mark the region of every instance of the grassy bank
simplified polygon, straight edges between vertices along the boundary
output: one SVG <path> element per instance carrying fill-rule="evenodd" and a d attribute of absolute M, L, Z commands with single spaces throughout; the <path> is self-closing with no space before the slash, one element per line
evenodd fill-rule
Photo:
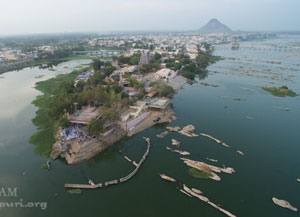
<path fill-rule="evenodd" d="M 210 64 L 213 64 L 221 60 L 223 60 L 225 59 L 219 56 L 210 56 L 208 57 L 209 59 Z"/>
<path fill-rule="evenodd" d="M 80 189 L 75 189 L 71 190 L 66 191 L 70 194 L 81 194 L 82 192 L 82 190 Z"/>
<path fill-rule="evenodd" d="M 105 60 L 109 60 L 112 58 L 106 57 L 99 57 L 99 58 L 87 56 L 69 56 L 71 57 L 67 57 L 60 59 L 64 61 L 79 60 L 92 60 L 96 58 L 96 59 Z"/>
<path fill-rule="evenodd" d="M 58 123 L 50 121 L 48 117 L 48 112 L 51 100 L 51 98 L 58 93 L 59 87 L 60 84 L 65 81 L 69 81 L 75 79 L 76 76 L 88 68 L 85 68 L 80 70 L 71 72 L 73 73 L 63 75 L 59 75 L 56 77 L 45 81 L 37 82 L 35 88 L 43 93 L 41 95 L 36 97 L 36 99 L 32 103 L 39 109 L 36 113 L 36 117 L 32 121 L 35 126 L 37 126 L 37 132 L 31 136 L 29 142 L 36 146 L 35 147 L 34 152 L 42 156 L 48 157 L 50 153 L 52 148 L 52 144 L 55 143 L 55 134 L 57 131 Z"/>
<path fill-rule="evenodd" d="M 188 170 L 188 174 L 193 177 L 195 178 L 206 179 L 210 178 L 212 176 L 211 174 L 200 171 L 194 168 L 189 168 Z"/>
<path fill-rule="evenodd" d="M 69 56 L 71 57 L 66 57 L 61 59 L 65 61 L 78 60 L 89 60 L 90 58 L 90 60 L 94 59 L 94 58 L 87 56 Z"/>

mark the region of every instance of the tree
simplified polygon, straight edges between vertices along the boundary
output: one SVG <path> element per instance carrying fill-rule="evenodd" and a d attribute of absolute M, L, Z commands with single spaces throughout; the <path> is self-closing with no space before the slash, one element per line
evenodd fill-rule
<path fill-rule="evenodd" d="M 185 65 L 190 63 L 191 61 L 189 56 L 187 55 L 180 55 L 179 54 L 178 59 L 180 63 L 180 64 Z"/>
<path fill-rule="evenodd" d="M 172 98 L 175 93 L 175 90 L 170 86 L 164 83 L 163 81 L 159 80 L 155 82 L 152 85 L 158 92 L 159 97 L 163 97 Z"/>
<path fill-rule="evenodd" d="M 160 68 L 160 62 L 158 61 L 154 62 L 152 60 L 150 64 L 145 64 L 139 68 L 139 72 L 142 74 L 144 74 L 152 71 L 159 70 Z"/>
<path fill-rule="evenodd" d="M 195 76 L 192 72 L 188 71 L 184 71 L 183 74 L 183 76 L 189 79 L 194 80 Z"/>
<path fill-rule="evenodd" d="M 152 68 L 150 64 L 145 64 L 139 68 L 139 72 L 142 74 L 144 74 L 149 72 L 153 69 Z"/>
<path fill-rule="evenodd" d="M 211 56 L 213 52 L 213 49 L 209 43 L 205 42 L 201 44 L 198 48 L 199 52 L 203 52 L 200 50 L 200 47 L 204 47 L 205 51 L 205 54 Z"/>
<path fill-rule="evenodd" d="M 95 72 L 100 71 L 103 64 L 103 62 L 102 61 L 98 59 L 94 59 L 92 65 Z"/>
<path fill-rule="evenodd" d="M 172 63 L 168 63 L 167 62 L 166 67 L 172 69 L 176 71 L 180 70 L 182 66 L 180 63 L 170 62 Z"/>
<path fill-rule="evenodd" d="M 85 85 L 85 82 L 81 80 L 77 82 L 76 86 L 74 91 L 77 93 L 81 93 L 84 89 Z"/>
<path fill-rule="evenodd" d="M 101 107 L 100 106 L 99 112 L 101 116 L 101 118 L 103 122 L 104 123 L 108 123 L 117 119 L 115 118 L 117 117 L 115 111 L 114 112 L 111 108 L 103 107 L 105 106 Z"/>
<path fill-rule="evenodd" d="M 74 82 L 72 81 L 66 81 L 62 82 L 59 86 L 59 90 L 60 94 L 61 92 L 65 92 L 69 94 L 70 94 L 74 92 Z"/>
<path fill-rule="evenodd" d="M 199 53 L 197 57 L 196 58 L 196 62 L 199 67 L 203 69 L 205 69 L 209 64 L 209 59 L 205 54 Z"/>
<path fill-rule="evenodd" d="M 92 136 L 96 135 L 96 134 L 104 132 L 104 128 L 102 123 L 100 119 L 93 118 L 86 127 L 86 129 L 89 135 Z"/>
<path fill-rule="evenodd" d="M 138 82 L 136 78 L 134 77 L 127 77 L 127 79 L 125 79 L 129 82 L 129 86 L 132 87 L 133 87 L 138 84 Z"/>
<path fill-rule="evenodd" d="M 57 120 L 63 115 L 65 111 L 71 113 L 72 113 L 74 108 L 73 109 L 74 98 L 70 96 L 67 92 L 62 92 L 52 98 L 51 99 L 51 100 L 48 112 L 48 117 L 49 121 L 52 121 Z"/>
<path fill-rule="evenodd" d="M 144 83 L 140 82 L 139 82 L 133 86 L 135 90 L 139 91 L 143 91 L 144 89 Z"/>
<path fill-rule="evenodd" d="M 68 126 L 69 122 L 70 121 L 66 118 L 68 117 L 63 117 L 61 118 L 60 118 L 58 122 L 58 126 L 60 126 L 64 128 Z"/>
<path fill-rule="evenodd" d="M 88 81 L 88 85 L 92 87 L 95 87 L 100 84 L 103 84 L 104 80 L 103 82 L 103 78 L 100 72 L 95 72 L 93 76 L 90 77 Z"/>
<path fill-rule="evenodd" d="M 74 51 L 85 51 L 86 50 L 84 46 L 80 45 L 78 45 L 74 47 L 71 49 Z"/>
<path fill-rule="evenodd" d="M 84 91 L 78 95 L 77 100 L 78 104 L 80 107 L 85 106 L 89 104 L 89 96 L 88 91 Z"/>
<path fill-rule="evenodd" d="M 118 57 L 116 56 L 113 57 L 113 60 L 117 60 L 119 64 L 137 65 L 139 63 L 140 55 L 141 54 L 135 54 L 130 57 L 128 57 L 122 56 L 124 55 Z"/>
<path fill-rule="evenodd" d="M 105 77 L 109 76 L 117 69 L 113 66 L 107 66 L 103 67 L 102 71 L 103 71 Z"/>
<path fill-rule="evenodd" d="M 156 52 L 153 59 L 156 61 L 158 61 L 162 58 L 161 54 L 160 54 Z"/>
<path fill-rule="evenodd" d="M 115 57 L 115 60 L 117 60 L 119 64 L 129 64 L 130 62 L 130 58 L 128 57 L 126 57 L 122 55 L 123 56 Z"/>
<path fill-rule="evenodd" d="M 111 86 L 113 90 L 117 93 L 122 93 L 122 92 L 124 88 L 121 86 L 114 84 Z"/>
<path fill-rule="evenodd" d="M 140 55 L 134 55 L 130 57 L 130 64 L 133 65 L 138 65 L 140 57 Z"/>

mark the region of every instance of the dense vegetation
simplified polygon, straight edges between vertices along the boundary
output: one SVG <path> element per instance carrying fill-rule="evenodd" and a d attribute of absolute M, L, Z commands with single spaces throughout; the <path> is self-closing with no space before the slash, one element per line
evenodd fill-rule
<path fill-rule="evenodd" d="M 114 58 L 112 59 L 116 61 L 117 60 L 120 65 L 124 64 L 133 65 L 138 65 L 140 57 L 140 54 L 136 54 L 129 57 L 125 56 L 122 56 L 124 55 L 118 57 L 116 56 L 112 57 Z"/>
<path fill-rule="evenodd" d="M 188 170 L 188 174 L 193 177 L 196 178 L 202 178 L 206 179 L 211 177 L 211 174 L 204 172 L 198 170 L 194 168 L 189 168 Z"/>
<path fill-rule="evenodd" d="M 33 123 L 38 127 L 37 132 L 33 135 L 32 135 L 29 142 L 35 145 L 35 153 L 39 154 L 43 156 L 49 156 L 51 150 L 51 146 L 55 141 L 54 137 L 57 130 L 59 124 L 62 124 L 65 120 L 62 118 L 58 117 L 58 120 L 52 118 L 49 114 L 52 101 L 53 95 L 57 95 L 59 91 L 59 88 L 63 82 L 69 82 L 75 79 L 75 77 L 82 71 L 75 71 L 67 75 L 60 75 L 55 78 L 50 79 L 46 81 L 38 82 L 36 85 L 36 89 L 42 92 L 44 94 L 37 97 L 32 103 L 40 109 L 36 113 L 36 117 L 33 119 Z"/>
<path fill-rule="evenodd" d="M 82 192 L 82 190 L 80 189 L 71 189 L 73 190 L 68 190 L 68 193 L 71 194 L 81 194 Z"/>
<path fill-rule="evenodd" d="M 293 97 L 298 96 L 298 94 L 297 94 L 291 90 L 286 86 L 276 87 L 267 87 L 265 86 L 261 88 L 266 91 L 267 91 L 273 95 L 275 96 L 282 97 L 288 96 Z"/>
<path fill-rule="evenodd" d="M 176 71 L 181 70 L 183 76 L 189 79 L 194 80 L 197 74 L 200 78 L 202 74 L 207 72 L 206 69 L 210 64 L 214 63 L 219 60 L 220 60 L 220 57 L 212 56 L 213 51 L 209 44 L 205 43 L 204 44 L 199 46 L 198 49 L 198 54 L 195 60 L 191 60 L 189 56 L 187 55 L 181 54 L 177 55 L 174 59 L 170 59 L 166 61 L 166 67 Z M 205 52 L 200 49 L 200 47 L 204 47 L 206 51 Z"/>
<path fill-rule="evenodd" d="M 151 84 L 154 88 L 154 89 L 158 91 L 158 95 L 159 97 L 163 97 L 172 98 L 175 93 L 175 91 L 172 87 L 168 85 L 164 82 L 160 80 L 157 81 Z"/>
<path fill-rule="evenodd" d="M 104 77 L 111 73 L 112 69 L 110 64 L 95 60 L 92 65 L 95 66 L 101 65 L 89 79 L 87 82 L 80 81 L 74 86 L 74 80 L 78 74 L 87 70 L 90 68 L 85 68 L 79 71 L 75 71 L 67 75 L 60 75 L 55 78 L 37 83 L 36 88 L 44 94 L 38 97 L 32 103 L 39 108 L 39 109 L 33 122 L 38 128 L 38 132 L 30 138 L 30 142 L 35 145 L 35 152 L 44 156 L 48 156 L 51 150 L 51 146 L 55 141 L 55 137 L 58 127 L 63 126 L 63 127 L 67 126 L 68 122 L 66 115 L 67 113 L 72 114 L 75 110 L 75 105 L 78 110 L 84 106 L 90 105 L 99 106 L 99 115 L 100 119 L 94 119 L 87 125 L 87 132 L 91 135 L 104 132 L 108 124 L 116 120 L 124 107 L 131 103 L 129 99 L 122 92 L 122 87 L 118 86 L 117 83 L 112 82 L 108 84 L 104 81 Z"/>

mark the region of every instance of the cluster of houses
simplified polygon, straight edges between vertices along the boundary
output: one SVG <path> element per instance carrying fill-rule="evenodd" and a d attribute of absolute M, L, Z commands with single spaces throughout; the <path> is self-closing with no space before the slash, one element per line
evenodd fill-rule
<path fill-rule="evenodd" d="M 118 84 L 123 87 L 123 90 L 129 97 L 133 97 L 138 94 L 140 90 L 138 90 L 131 86 L 128 78 L 133 78 L 137 81 L 144 84 L 144 91 L 145 95 L 143 99 L 136 101 L 134 105 L 128 107 L 128 109 L 122 113 L 119 119 L 119 123 L 121 128 L 125 130 L 126 132 L 132 129 L 154 111 L 157 112 L 164 112 L 168 107 L 170 103 L 170 99 L 166 98 L 160 98 L 156 96 L 158 91 L 148 83 L 144 81 L 147 79 L 141 74 L 139 72 L 139 66 L 144 64 L 148 64 L 151 58 L 150 52 L 144 52 L 140 58 L 139 65 L 123 65 L 119 67 L 110 75 L 105 78 L 106 82 L 118 80 Z M 152 73 L 146 74 L 148 80 L 150 75 L 150 81 L 155 81 L 160 80 L 167 83 L 173 79 L 178 75 L 178 72 L 165 67 L 165 64 L 162 64 L 162 68 Z M 75 85 L 80 81 L 87 81 L 94 73 L 93 69 L 90 71 L 84 72 L 77 76 L 75 80 Z"/>
<path fill-rule="evenodd" d="M 0 61 L 20 61 L 32 59 L 37 58 L 39 52 L 50 53 L 52 53 L 58 48 L 54 46 L 43 45 L 45 46 L 34 47 L 32 51 L 26 52 L 19 49 L 14 49 L 7 47 L 1 48 L 0 51 Z"/>
<path fill-rule="evenodd" d="M 127 52 L 124 54 L 130 56 L 138 52 L 142 53 L 147 48 L 152 48 L 154 51 L 163 55 L 164 59 L 166 54 L 167 56 L 178 55 L 184 48 L 186 54 L 190 56 L 193 60 L 195 58 L 198 51 L 197 46 L 204 43 L 208 43 L 212 45 L 225 44 L 231 44 L 232 42 L 236 42 L 248 40 L 259 39 L 267 38 L 271 36 L 270 34 L 256 33 L 230 33 L 232 34 L 225 33 L 203 34 L 193 32 L 189 33 L 147 34 L 121 35 L 112 37 L 104 35 L 89 40 L 89 45 L 93 47 L 97 46 L 106 47 L 113 47 L 118 49 L 122 48 L 126 48 Z M 204 47 L 201 48 L 205 51 Z"/>
<path fill-rule="evenodd" d="M 0 50 L 0 61 L 10 61 L 21 60 L 31 58 L 35 57 L 31 54 L 32 55 L 29 55 L 25 53 L 20 50 L 9 49 L 7 48 L 3 48 L 1 49 Z"/>

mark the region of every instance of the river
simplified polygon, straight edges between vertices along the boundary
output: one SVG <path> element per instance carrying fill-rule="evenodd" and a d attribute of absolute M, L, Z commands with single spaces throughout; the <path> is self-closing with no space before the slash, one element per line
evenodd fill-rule
<path fill-rule="evenodd" d="M 193 124 L 196 128 L 196 133 L 206 133 L 224 141 L 231 146 L 230 150 L 204 137 L 189 138 L 176 133 L 170 133 L 162 140 L 155 136 L 165 130 L 161 127 L 152 127 L 129 139 L 119 142 L 89 161 L 71 167 L 61 159 L 55 161 L 50 171 L 39 168 L 47 159 L 34 154 L 34 146 L 27 141 L 37 130 L 31 121 L 37 109 L 31 103 L 39 93 L 34 87 L 35 82 L 47 79 L 59 73 L 69 73 L 74 66 L 84 63 L 76 61 L 59 64 L 55 72 L 47 69 L 29 68 L 3 74 L 0 80 L 0 187 L 17 187 L 17 197 L 8 197 L 0 196 L 0 202 L 42 202 L 47 202 L 47 208 L 14 208 L 10 207 L 0 208 L 0 217 L 69 216 L 75 217 L 92 216 L 114 217 L 118 216 L 143 217 L 161 216 L 166 217 L 187 217 L 191 216 L 214 217 L 225 216 L 217 210 L 197 199 L 190 198 L 178 191 L 178 184 L 165 182 L 157 174 L 164 173 L 191 187 L 199 189 L 211 200 L 237 216 L 246 217 L 293 217 L 299 215 L 295 212 L 273 205 L 272 197 L 286 200 L 300 209 L 300 184 L 296 180 L 300 175 L 300 144 L 299 140 L 300 122 L 300 97 L 276 97 L 261 89 L 261 86 L 286 86 L 300 94 L 300 53 L 295 51 L 278 51 L 267 49 L 246 50 L 215 49 L 215 54 L 225 58 L 210 66 L 208 75 L 202 82 L 219 85 L 216 87 L 210 87 L 197 84 L 186 84 L 174 97 L 172 102 L 177 119 L 170 126 Z M 236 173 L 231 175 L 221 174 L 222 182 L 206 179 L 196 179 L 188 174 L 188 168 L 180 159 L 181 155 L 166 150 L 166 146 L 171 147 L 172 137 L 181 142 L 179 149 L 192 153 L 187 158 L 220 166 L 224 165 L 235 168 Z M 142 136 L 150 137 L 152 145 L 147 159 L 137 174 L 128 182 L 102 189 L 84 191 L 79 195 L 71 195 L 64 188 L 64 183 L 87 183 L 88 177 L 97 183 L 107 181 L 127 175 L 134 167 L 123 158 L 123 154 L 138 162 L 146 149 L 146 144 Z M 300 46 L 300 36 L 281 36 L 277 38 L 264 41 L 244 42 L 240 45 L 261 47 L 281 45 L 288 46 Z M 206 162 L 207 157 L 220 160 L 218 163 Z M 244 151 L 245 156 L 237 155 L 236 150 Z M 232 100 L 240 97 L 243 101 Z M 280 109 L 289 107 L 289 111 Z"/>

